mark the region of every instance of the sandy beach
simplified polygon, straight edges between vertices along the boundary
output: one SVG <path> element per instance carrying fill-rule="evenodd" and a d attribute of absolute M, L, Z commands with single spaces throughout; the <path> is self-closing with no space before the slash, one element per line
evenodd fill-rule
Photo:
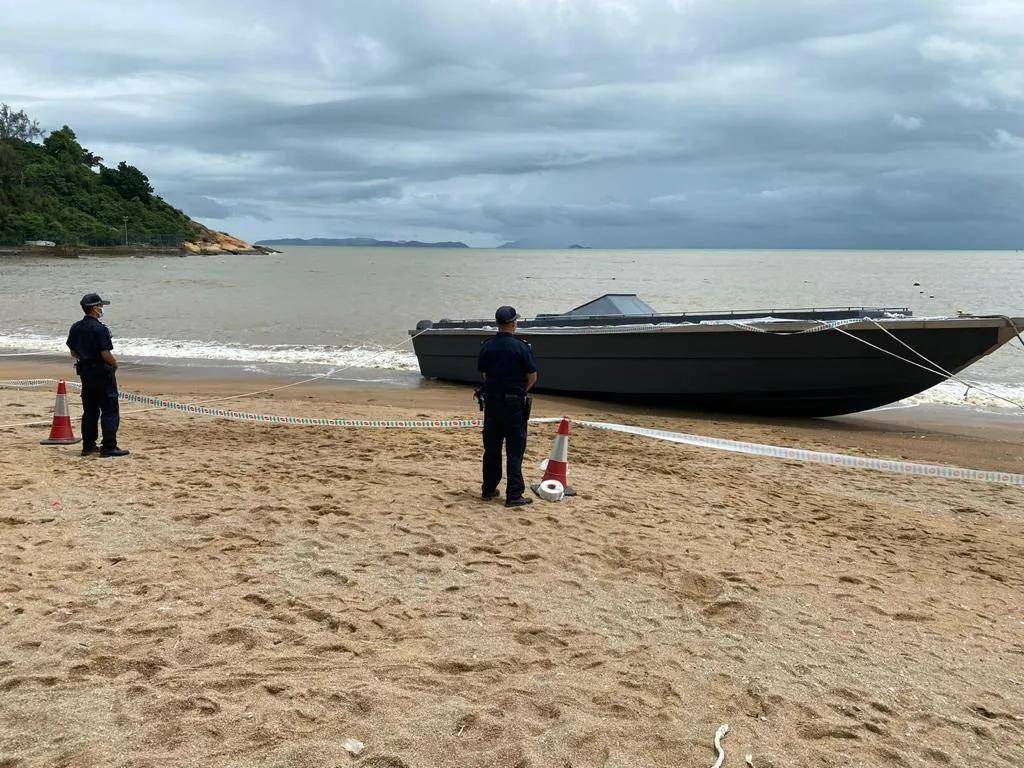
<path fill-rule="evenodd" d="M 78 457 L 78 447 L 39 447 L 46 427 L 0 429 L 0 767 L 39 766 L 437 766 L 711 766 L 715 730 L 728 722 L 726 766 L 821 766 L 1012 766 L 1024 763 L 1024 490 L 1000 485 L 914 478 L 726 454 L 579 428 L 571 436 L 570 459 L 578 498 L 513 510 L 479 499 L 479 434 L 474 430 L 357 430 L 260 426 L 156 411 L 124 419 L 121 436 L 133 456 L 117 462 Z M 1024 461 L 1024 435 L 1011 419 L 952 419 L 947 411 L 893 410 L 842 419 L 805 422 L 684 414 L 538 396 L 534 415 L 583 417 L 822 450 L 1019 471 Z M 388 418 L 476 416 L 468 389 L 442 385 L 365 388 L 317 383 L 231 403 L 232 407 L 267 413 Z M 253 382 L 146 369 L 122 373 L 122 388 L 188 401 L 255 389 Z M 53 391 L 0 389 L 0 424 L 50 417 Z M 532 427 L 525 465 L 530 480 L 552 445 L 554 425 Z M 0 363 L 0 379 L 67 374 L 67 366 Z M 344 751 L 346 738 L 366 744 L 358 759 Z"/>

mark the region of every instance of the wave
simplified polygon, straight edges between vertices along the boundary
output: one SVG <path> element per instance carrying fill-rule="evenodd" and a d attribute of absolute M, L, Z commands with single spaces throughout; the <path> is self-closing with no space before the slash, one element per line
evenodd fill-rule
<path fill-rule="evenodd" d="M 918 394 L 900 401 L 900 405 L 908 406 L 919 405 L 949 405 L 984 410 L 1020 410 L 1014 403 L 1024 404 L 1024 384 L 1012 384 L 988 382 L 978 382 L 978 386 L 982 387 L 985 391 L 974 387 L 969 388 L 956 382 L 946 381 Z"/>
<path fill-rule="evenodd" d="M 333 367 L 396 370 L 418 370 L 417 359 L 410 349 L 391 349 L 375 344 L 337 346 L 329 345 L 246 345 L 194 340 L 176 340 L 141 337 L 117 337 L 116 342 L 116 353 L 127 357 L 234 362 L 255 364 L 314 365 Z M 25 333 L 0 336 L 0 349 L 48 354 L 67 355 L 64 338 Z"/>
<path fill-rule="evenodd" d="M 258 366 L 263 365 L 317 366 L 404 371 L 418 371 L 417 359 L 409 348 L 390 349 L 376 344 L 335 346 L 329 345 L 246 345 L 194 340 L 174 340 L 155 338 L 117 338 L 117 352 L 128 357 L 149 358 L 158 360 L 228 362 L 247 364 L 254 373 L 274 373 Z M 985 391 L 948 381 L 887 407 L 905 407 L 919 405 L 945 405 L 997 411 L 1016 410 L 1014 403 L 1024 404 L 1024 383 L 978 382 Z M 0 334 L 0 350 L 67 355 L 64 338 L 31 333 Z"/>

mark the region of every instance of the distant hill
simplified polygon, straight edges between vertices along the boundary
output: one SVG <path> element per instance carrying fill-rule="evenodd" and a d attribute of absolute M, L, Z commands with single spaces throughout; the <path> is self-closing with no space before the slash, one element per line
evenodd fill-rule
<path fill-rule="evenodd" d="M 267 239 L 258 241 L 256 245 L 273 246 L 271 247 L 295 245 L 316 246 L 347 246 L 370 247 L 399 247 L 422 248 L 470 248 L 467 244 L 460 242 L 431 242 L 409 241 L 389 241 L 358 237 L 356 238 L 291 238 Z"/>
<path fill-rule="evenodd" d="M 20 246 L 31 240 L 74 246 L 126 248 L 161 248 L 195 253 L 250 252 L 258 249 L 227 234 L 210 230 L 158 197 L 144 172 L 122 161 L 112 168 L 103 164 L 103 160 L 82 146 L 68 125 L 43 137 L 44 133 L 23 111 L 15 112 L 5 104 L 0 104 L 0 244 Z"/>
<path fill-rule="evenodd" d="M 500 249 L 553 249 L 557 250 L 566 249 L 590 249 L 590 246 L 575 244 L 567 246 L 548 244 L 534 241 L 524 240 L 516 240 L 518 241 L 507 242 L 497 247 Z"/>

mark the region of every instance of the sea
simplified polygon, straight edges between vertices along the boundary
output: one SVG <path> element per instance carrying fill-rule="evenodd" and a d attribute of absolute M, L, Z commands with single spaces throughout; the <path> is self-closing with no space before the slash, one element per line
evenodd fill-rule
<path fill-rule="evenodd" d="M 105 317 L 122 360 L 150 365 L 207 368 L 280 376 L 322 375 L 345 381 L 415 386 L 420 379 L 407 332 L 423 319 L 492 317 L 496 306 L 511 303 L 523 316 L 567 310 L 606 293 L 636 293 L 659 311 L 697 311 L 842 306 L 908 307 L 918 316 L 954 315 L 959 312 L 1024 316 L 1024 253 L 1011 251 L 674 250 L 542 250 L 330 247 L 288 246 L 280 254 L 167 257 L 0 258 L 0 355 L 30 353 L 65 354 L 66 328 L 80 316 L 78 300 L 93 290 L 111 301 Z M 962 374 L 982 388 L 968 391 L 961 384 L 943 383 L 906 403 L 939 403 L 974 409 L 1014 409 L 1000 397 L 1024 403 L 1024 343 L 1013 342 Z"/>

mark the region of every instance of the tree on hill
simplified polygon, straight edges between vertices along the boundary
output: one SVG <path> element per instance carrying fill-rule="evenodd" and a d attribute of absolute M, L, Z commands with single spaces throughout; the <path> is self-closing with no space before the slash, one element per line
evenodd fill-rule
<path fill-rule="evenodd" d="M 43 145 L 50 154 L 56 157 L 91 168 L 101 164 L 103 158 L 95 155 L 80 145 L 75 134 L 70 127 L 65 125 L 59 130 L 53 132 L 43 141 Z"/>
<path fill-rule="evenodd" d="M 36 121 L 30 119 L 24 110 L 15 111 L 6 104 L 0 104 L 0 140 L 9 139 L 16 139 L 21 141 L 30 142 L 41 136 L 43 132 Z"/>
<path fill-rule="evenodd" d="M 26 240 L 52 240 L 56 242 L 99 245 L 124 243 L 126 218 L 130 242 L 170 245 L 195 237 L 200 226 L 156 195 L 146 175 L 140 169 L 121 161 L 114 169 L 103 166 L 103 159 L 82 146 L 71 128 L 66 125 L 46 136 L 25 113 L 0 103 L 0 243 L 20 244 Z M 43 137 L 41 145 L 34 141 Z"/>
<path fill-rule="evenodd" d="M 14 187 L 23 173 L 23 163 L 18 153 L 10 145 L 0 141 L 0 203 L 9 204 Z"/>
<path fill-rule="evenodd" d="M 136 198 L 144 202 L 149 202 L 153 189 L 148 179 L 138 168 L 121 161 L 118 165 L 116 170 L 101 166 L 100 171 L 100 177 L 101 181 L 117 190 L 121 196 L 128 200 Z"/>

